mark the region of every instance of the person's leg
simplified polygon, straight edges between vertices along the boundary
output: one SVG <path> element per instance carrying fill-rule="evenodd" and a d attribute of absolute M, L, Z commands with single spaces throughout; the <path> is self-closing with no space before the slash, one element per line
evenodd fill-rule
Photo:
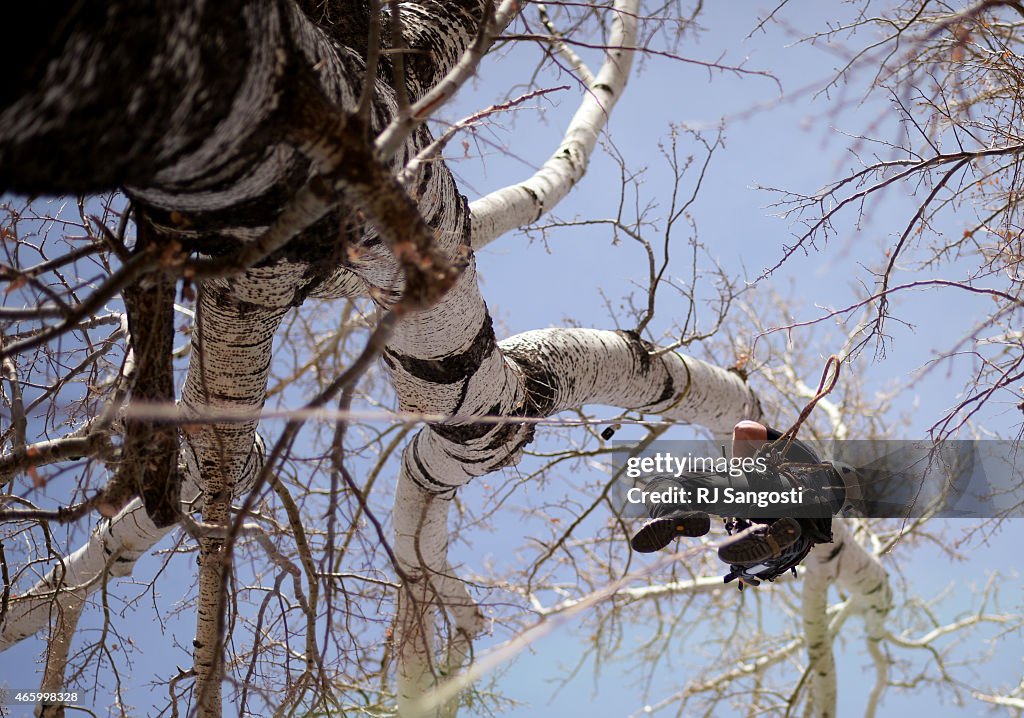
<path fill-rule="evenodd" d="M 725 562 L 736 565 L 753 564 L 779 556 L 806 534 L 810 540 L 817 542 L 830 540 L 831 512 L 823 502 L 824 517 L 804 519 L 761 517 L 756 513 L 740 515 L 747 520 L 765 524 L 766 528 L 745 532 L 725 542 L 719 549 L 719 557 Z M 705 535 L 710 530 L 710 519 L 707 513 L 689 504 L 673 503 L 653 503 L 648 508 L 651 519 L 630 539 L 633 550 L 646 553 L 663 549 L 675 538 L 682 536 L 695 537 Z M 739 458 L 753 457 L 767 441 L 779 438 L 780 434 L 755 421 L 745 420 L 734 425 L 732 455 Z M 693 488 L 700 486 L 711 488 L 743 488 L 748 479 L 735 480 L 723 475 L 697 475 L 679 479 L 659 478 L 647 485 L 646 490 L 658 492 L 673 488 Z M 800 442 L 792 442 L 786 457 L 799 463 L 817 463 L 818 459 L 810 449 Z M 825 501 L 816 490 L 811 498 L 818 503 Z"/>
<path fill-rule="evenodd" d="M 782 518 L 773 521 L 769 520 L 767 529 L 754 529 L 726 540 L 718 549 L 719 559 L 731 565 L 753 565 L 780 555 L 800 538 L 802 532 L 799 522 L 792 518 Z M 745 420 L 736 424 L 733 431 L 733 457 L 753 457 L 769 438 L 769 430 L 763 425 L 754 421 Z"/>
<path fill-rule="evenodd" d="M 710 529 L 710 518 L 708 514 L 688 504 L 666 502 L 649 504 L 648 509 L 651 519 L 644 524 L 631 539 L 630 544 L 634 551 L 648 553 L 663 549 L 674 539 L 682 536 L 697 537 L 705 535 Z M 767 428 L 757 422 L 744 420 L 735 425 L 733 433 L 733 456 L 753 456 L 768 437 Z M 691 476 L 684 480 L 662 477 L 655 479 L 645 486 L 646 491 L 659 493 L 674 489 L 688 488 L 692 490 L 698 486 L 720 489 L 733 486 L 728 477 L 707 476 Z"/>

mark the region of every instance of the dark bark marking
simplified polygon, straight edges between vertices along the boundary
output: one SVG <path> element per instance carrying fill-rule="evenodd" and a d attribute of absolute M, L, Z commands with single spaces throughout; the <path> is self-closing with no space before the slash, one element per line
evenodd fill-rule
<path fill-rule="evenodd" d="M 511 464 L 514 456 L 522 449 L 534 441 L 535 435 L 535 426 L 529 425 L 526 429 L 522 440 L 518 442 L 509 449 L 505 456 L 500 459 L 489 467 L 489 472 L 497 470 Z M 517 430 L 521 427 L 513 424 L 510 428 Z"/>
<path fill-rule="evenodd" d="M 414 441 L 411 446 L 411 455 L 416 471 L 409 473 L 413 480 L 421 489 L 433 494 L 438 494 L 450 491 L 454 491 L 456 487 L 451 486 L 438 481 L 432 477 L 423 464 L 419 454 L 419 449 L 418 442 Z"/>
<path fill-rule="evenodd" d="M 662 391 L 658 398 L 650 403 L 653 405 L 658 405 L 674 397 L 676 392 L 674 380 L 668 372 L 666 372 L 666 377 L 662 387 Z"/>
<path fill-rule="evenodd" d="M 525 405 L 520 415 L 528 417 L 546 417 L 554 412 L 563 378 L 555 372 L 551 371 L 544 357 L 514 349 L 506 349 L 505 356 L 509 359 L 513 360 L 524 376 L 524 388 L 527 394 Z"/>
<path fill-rule="evenodd" d="M 423 359 L 386 350 L 384 354 L 385 361 L 393 368 L 398 361 L 406 372 L 419 379 L 432 383 L 448 385 L 467 379 L 479 369 L 481 362 L 495 350 L 496 342 L 491 317 L 488 314 L 468 349 L 461 353 L 438 359 Z"/>
<path fill-rule="evenodd" d="M 643 373 L 649 372 L 651 367 L 652 361 L 651 352 L 654 347 L 648 342 L 642 339 L 640 335 L 636 332 L 631 330 L 617 330 L 616 333 L 623 337 L 626 341 L 637 365 Z"/>
<path fill-rule="evenodd" d="M 455 424 L 434 424 L 430 428 L 441 437 L 453 443 L 462 444 L 467 444 L 472 441 L 480 439 L 495 429 L 495 424 L 478 422 L 477 423 Z M 501 415 L 501 406 L 497 404 L 488 409 L 488 414 L 492 416 Z"/>

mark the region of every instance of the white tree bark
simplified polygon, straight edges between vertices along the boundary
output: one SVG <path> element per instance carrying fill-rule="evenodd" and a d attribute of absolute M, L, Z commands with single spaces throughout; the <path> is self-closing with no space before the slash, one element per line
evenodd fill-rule
<path fill-rule="evenodd" d="M 833 543 L 816 545 L 806 559 L 803 589 L 803 620 L 809 663 L 811 697 L 807 704 L 814 718 L 836 718 L 837 691 L 833 644 L 835 636 L 829 630 L 827 593 L 833 582 L 849 595 L 851 611 L 862 615 L 867 629 L 869 648 L 879 667 L 878 682 L 871 693 L 868 713 L 872 714 L 885 685 L 885 661 L 880 662 L 874 654 L 885 635 L 884 621 L 892 606 L 892 593 L 888 575 L 878 558 L 853 537 L 851 530 L 852 520 L 835 520 L 833 524 Z"/>
<path fill-rule="evenodd" d="M 517 462 L 526 443 L 532 439 L 533 424 L 471 424 L 466 407 L 503 416 L 543 417 L 588 404 L 607 404 L 658 415 L 670 419 L 703 425 L 716 434 L 727 434 L 739 418 L 760 418 L 760 408 L 750 388 L 738 375 L 671 351 L 662 353 L 630 333 L 580 329 L 556 329 L 523 333 L 494 347 L 492 361 L 482 361 L 478 373 L 463 380 L 460 419 L 419 432 L 405 452 L 395 501 L 395 553 L 412 582 L 401 608 L 398 650 L 399 706 L 403 716 L 416 715 L 424 690 L 435 682 L 438 659 L 432 646 L 433 604 L 447 608 L 456 634 L 473 637 L 482 625 L 482 617 L 447 562 L 449 498 L 456 489 L 474 477 Z M 419 407 L 423 411 L 438 411 L 438 406 Z"/>
<path fill-rule="evenodd" d="M 587 80 L 587 93 L 569 125 L 557 150 L 534 175 L 523 182 L 500 189 L 470 204 L 472 219 L 472 247 L 477 250 L 508 232 L 534 222 L 563 199 L 587 171 L 591 155 L 615 105 L 624 91 L 632 64 L 637 35 L 637 15 L 640 6 L 638 0 L 621 0 L 614 3 L 612 25 L 604 61 L 597 75 Z"/>
<path fill-rule="evenodd" d="M 157 528 L 148 517 L 140 499 L 135 499 L 113 519 L 101 521 L 86 544 L 62 560 L 28 591 L 12 599 L 6 619 L 0 629 L 0 651 L 46 627 L 51 619 L 51 612 L 71 611 L 92 592 L 98 589 L 106 576 L 129 576 L 136 561 L 174 527 Z"/>

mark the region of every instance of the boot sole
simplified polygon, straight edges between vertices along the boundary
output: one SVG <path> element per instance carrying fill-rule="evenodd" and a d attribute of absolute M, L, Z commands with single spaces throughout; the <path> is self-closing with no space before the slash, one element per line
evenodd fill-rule
<path fill-rule="evenodd" d="M 706 513 L 698 512 L 679 517 L 664 517 L 652 519 L 645 524 L 631 539 L 630 544 L 633 550 L 640 553 L 650 553 L 663 549 L 674 539 L 681 536 L 692 537 L 704 536 L 710 529 L 710 518 Z"/>
<path fill-rule="evenodd" d="M 748 534 L 723 545 L 718 550 L 719 559 L 731 565 L 754 565 L 779 556 L 799 539 L 801 532 L 800 526 L 794 519 L 787 517 L 775 521 L 765 533 Z"/>

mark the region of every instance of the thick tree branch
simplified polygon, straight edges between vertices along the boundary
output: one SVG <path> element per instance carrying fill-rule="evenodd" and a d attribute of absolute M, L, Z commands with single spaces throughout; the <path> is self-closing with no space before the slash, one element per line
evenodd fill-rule
<path fill-rule="evenodd" d="M 612 10 L 612 27 L 604 62 L 594 81 L 588 85 L 586 93 L 557 150 L 533 176 L 523 182 L 503 188 L 473 202 L 470 206 L 472 218 L 472 246 L 478 250 L 509 231 L 533 223 L 564 198 L 586 172 L 591 155 L 616 103 L 623 93 L 633 61 L 633 49 L 637 35 L 637 15 L 639 4 L 636 0 L 616 0 Z"/>
<path fill-rule="evenodd" d="M 178 432 L 176 426 L 143 419 L 126 419 L 121 461 L 116 475 L 104 489 L 99 501 L 100 513 L 111 518 L 134 496 L 140 496 L 150 517 L 158 527 L 177 524 L 179 513 L 180 477 L 178 473 Z M 172 353 L 174 335 L 173 318 L 176 281 L 166 276 L 156 275 L 148 282 L 126 287 L 124 292 L 134 363 L 130 401 L 157 404 L 174 402 Z M 156 250 L 158 239 L 145 218 L 137 216 L 138 240 L 135 252 L 145 253 Z"/>
<path fill-rule="evenodd" d="M 399 678 L 399 703 L 410 711 L 434 680 L 436 660 L 432 646 L 433 615 L 430 603 L 456 607 L 452 612 L 455 630 L 472 637 L 481 625 L 479 612 L 466 604 L 466 589 L 460 588 L 447 562 L 448 526 L 448 495 L 471 478 L 517 463 L 525 445 L 533 439 L 533 424 L 515 424 L 515 416 L 543 417 L 592 403 L 615 405 L 703 425 L 720 435 L 728 433 L 738 418 L 761 418 L 760 407 L 750 389 L 738 375 L 672 352 L 660 352 L 630 333 L 578 329 L 530 332 L 511 338 L 482 355 L 475 371 L 464 378 L 460 395 L 485 411 L 509 415 L 509 424 L 473 424 L 464 419 L 419 432 L 404 454 L 395 503 L 395 551 L 405 570 L 412 577 L 415 600 L 400 605 Z M 427 367 L 405 361 L 403 370 L 420 370 L 421 381 L 428 381 Z M 463 416 L 468 413 L 465 403 L 458 408 Z"/>

